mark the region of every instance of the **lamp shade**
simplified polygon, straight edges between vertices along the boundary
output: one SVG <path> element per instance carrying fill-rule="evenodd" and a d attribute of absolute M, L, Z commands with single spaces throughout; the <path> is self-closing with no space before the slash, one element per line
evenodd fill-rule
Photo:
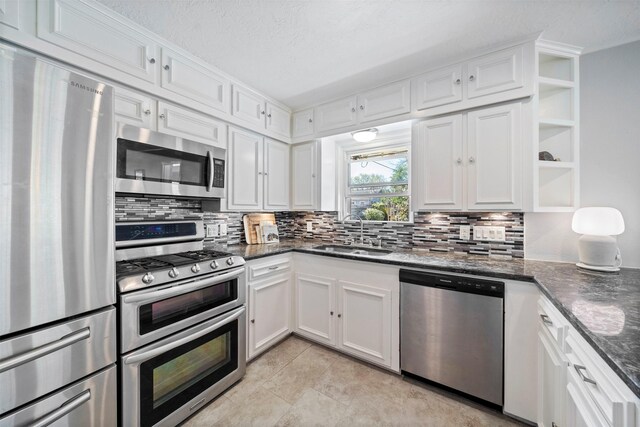
<path fill-rule="evenodd" d="M 577 233 L 586 235 L 605 236 L 610 236 L 622 234 L 625 229 L 624 220 L 619 210 L 609 207 L 589 207 L 579 209 L 574 213 L 572 221 L 572 230 Z"/>

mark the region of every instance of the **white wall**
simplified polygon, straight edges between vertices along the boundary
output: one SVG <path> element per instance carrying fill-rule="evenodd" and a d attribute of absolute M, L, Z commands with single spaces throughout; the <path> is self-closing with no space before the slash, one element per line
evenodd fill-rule
<path fill-rule="evenodd" d="M 623 259 L 623 266 L 640 268 L 640 41 L 583 55 L 580 59 L 581 139 L 580 144 L 581 178 L 581 206 L 611 206 L 620 210 L 625 220 L 626 232 L 617 237 Z M 571 231 L 571 214 L 551 214 L 527 213 L 525 217 L 525 254 L 526 258 L 573 262 L 577 260 L 577 235 Z"/>

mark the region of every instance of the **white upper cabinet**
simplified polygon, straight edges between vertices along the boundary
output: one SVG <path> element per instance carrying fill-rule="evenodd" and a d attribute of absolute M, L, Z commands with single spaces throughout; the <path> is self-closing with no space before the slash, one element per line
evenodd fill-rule
<path fill-rule="evenodd" d="M 463 90 L 462 79 L 462 65 L 458 64 L 451 67 L 444 68 L 429 72 L 413 79 L 412 84 L 412 109 L 419 111 L 443 105 L 462 101 Z"/>
<path fill-rule="evenodd" d="M 292 115 L 292 137 L 296 138 L 313 135 L 314 131 L 314 113 L 313 109 L 308 109 L 301 111 L 297 112 Z"/>
<path fill-rule="evenodd" d="M 291 132 L 291 117 L 290 112 L 282 108 L 267 101 L 266 104 L 266 129 L 280 135 L 289 137 Z"/>
<path fill-rule="evenodd" d="M 316 131 L 319 132 L 340 128 L 356 124 L 357 120 L 356 105 L 357 105 L 356 96 L 352 96 L 343 99 L 318 106 L 315 109 L 314 115 L 316 122 Z"/>
<path fill-rule="evenodd" d="M 452 209 L 457 210 L 463 208 L 462 188 L 463 176 L 463 166 L 462 161 L 463 151 L 462 114 L 422 121 L 414 126 L 412 137 L 412 182 L 414 210 L 445 209 Z"/>
<path fill-rule="evenodd" d="M 524 86 L 523 59 L 524 54 L 522 45 L 513 48 L 500 51 L 480 57 L 467 63 L 467 97 L 471 99 L 500 92 L 516 89 Z"/>
<path fill-rule="evenodd" d="M 37 36 L 41 39 L 131 75 L 150 82 L 155 83 L 158 46 L 155 41 L 141 33 L 97 9 L 90 8 L 84 3 L 72 0 L 37 0 Z"/>
<path fill-rule="evenodd" d="M 288 144 L 265 138 L 264 147 L 264 210 L 289 210 L 289 194 L 290 148 Z"/>
<path fill-rule="evenodd" d="M 230 83 L 228 79 L 217 73 L 198 64 L 185 56 L 166 48 L 162 48 L 162 55 L 161 69 L 162 76 L 161 83 L 162 87 L 178 94 L 189 98 L 216 109 L 222 112 L 229 113 L 229 107 L 228 96 Z"/>
<path fill-rule="evenodd" d="M 522 209 L 522 148 L 521 103 L 515 103 L 468 112 L 467 138 L 468 154 L 468 208 L 476 210 L 491 209 Z"/>
<path fill-rule="evenodd" d="M 214 119 L 210 117 L 173 105 L 162 102 L 158 102 L 158 131 L 164 133 L 196 141 L 226 149 L 227 145 L 227 125 L 223 122 Z"/>
<path fill-rule="evenodd" d="M 0 0 L 0 23 L 18 30 L 20 29 L 20 16 L 21 2 L 14 0 Z"/>
<path fill-rule="evenodd" d="M 261 210 L 263 193 L 262 189 L 263 159 L 263 137 L 253 133 L 230 127 L 229 136 L 229 181 L 228 210 Z"/>
<path fill-rule="evenodd" d="M 318 209 L 319 204 L 318 189 L 318 184 L 319 180 L 317 176 L 318 162 L 317 142 L 309 142 L 311 143 L 297 144 L 291 147 L 292 159 L 291 165 L 292 175 L 292 199 L 291 208 L 295 210 L 313 210 Z"/>
<path fill-rule="evenodd" d="M 240 119 L 258 126 L 264 126 L 266 113 L 265 108 L 265 98 L 253 91 L 237 84 L 233 84 L 232 105 L 232 115 Z"/>
<path fill-rule="evenodd" d="M 119 87 L 115 87 L 115 110 L 116 121 L 132 125 L 143 128 L 155 130 L 157 125 L 157 111 L 156 106 L 157 104 L 155 100 L 143 94 Z"/>
<path fill-rule="evenodd" d="M 409 113 L 411 108 L 410 101 L 410 84 L 409 80 L 405 80 L 365 92 L 358 95 L 358 109 L 357 114 L 359 123 L 365 123 L 402 114 Z"/>

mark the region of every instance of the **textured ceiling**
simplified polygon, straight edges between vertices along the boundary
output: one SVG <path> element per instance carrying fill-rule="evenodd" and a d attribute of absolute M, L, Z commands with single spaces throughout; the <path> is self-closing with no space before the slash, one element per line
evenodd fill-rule
<path fill-rule="evenodd" d="M 496 0 L 451 0 L 447 1 L 407 0 L 98 0 L 109 7 L 250 85 L 296 109 L 392 80 L 415 74 L 441 61 L 534 33 L 543 32 L 543 38 L 581 46 L 593 50 L 622 43 L 640 38 L 640 0 L 615 1 L 595 0 L 554 1 Z"/>

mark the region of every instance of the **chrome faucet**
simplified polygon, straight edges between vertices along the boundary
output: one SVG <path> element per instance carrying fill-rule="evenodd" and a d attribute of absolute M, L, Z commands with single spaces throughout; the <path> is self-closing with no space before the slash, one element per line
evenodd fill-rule
<path fill-rule="evenodd" d="M 364 231 L 363 229 L 364 223 L 361 217 L 356 219 L 360 222 L 360 245 L 364 245 L 364 234 L 363 236 Z M 344 223 L 348 218 L 352 218 L 353 219 L 351 214 L 349 214 L 344 217 L 343 218 L 342 223 Z"/>

